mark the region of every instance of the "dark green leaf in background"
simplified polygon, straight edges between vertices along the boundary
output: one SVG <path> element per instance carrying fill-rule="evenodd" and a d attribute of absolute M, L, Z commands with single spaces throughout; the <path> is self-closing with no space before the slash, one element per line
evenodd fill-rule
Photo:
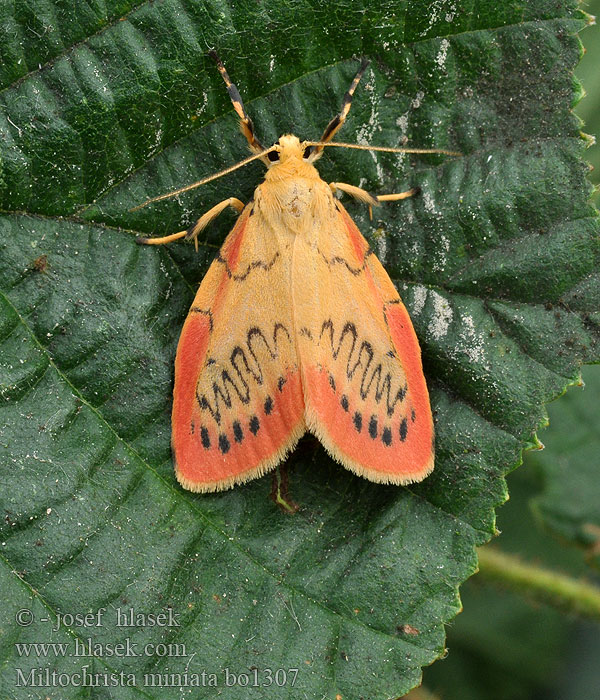
<path fill-rule="evenodd" d="M 444 653 L 444 624 L 460 610 L 458 587 L 476 568 L 474 548 L 494 534 L 494 507 L 506 498 L 504 478 L 545 417 L 543 405 L 578 378 L 580 362 L 598 360 L 598 220 L 589 204 L 583 141 L 571 109 L 579 94 L 572 72 L 582 50 L 575 34 L 587 24 L 574 3 L 437 3 L 242 3 L 161 1 L 96 5 L 36 1 L 2 8 L 0 146 L 1 459 L 2 533 L 0 637 L 2 693 L 15 697 L 182 697 L 179 687 L 157 690 L 144 684 L 144 673 L 216 673 L 222 698 L 387 698 L 399 696 L 420 682 L 420 668 Z M 223 84 L 205 52 L 217 46 L 266 144 L 287 130 L 314 139 L 337 110 L 362 54 L 372 58 L 342 138 L 377 144 L 459 148 L 463 159 L 336 152 L 321 160 L 323 177 L 388 192 L 420 185 L 420 197 L 378 209 L 373 223 L 359 205 L 348 206 L 403 294 L 419 336 L 436 419 L 436 470 L 424 483 L 408 488 L 381 487 L 352 476 L 306 439 L 287 463 L 291 493 L 301 510 L 287 517 L 269 500 L 270 476 L 225 493 L 200 497 L 182 490 L 174 481 L 169 448 L 172 366 L 178 334 L 197 285 L 233 220 L 225 218 L 209 230 L 198 255 L 184 244 L 158 250 L 135 246 L 135 233 L 169 233 L 187 226 L 208 207 L 231 195 L 248 200 L 262 173 L 257 164 L 171 201 L 129 214 L 130 207 L 238 161 L 247 153 Z M 16 668 L 80 669 L 78 659 L 19 655 L 14 643 L 83 640 L 91 636 L 100 643 L 185 644 L 185 655 L 151 653 L 122 657 L 105 653 L 89 662 L 95 671 L 135 673 L 137 689 L 16 688 Z M 299 668 L 295 687 L 225 687 L 224 668 L 232 673 Z M 181 627 L 123 629 L 114 625 L 116 608 L 151 613 L 175 610 Z M 75 625 L 51 633 L 56 614 L 96 611 L 107 607 L 105 625 L 92 629 Z M 32 608 L 35 623 L 23 628 L 13 622 L 19 608 Z M 214 688 L 188 689 L 194 698 L 215 697 Z"/>
<path fill-rule="evenodd" d="M 481 574 L 470 579 L 461 589 L 464 610 L 448 629 L 447 644 L 449 652 L 445 659 L 425 670 L 423 684 L 443 700 L 578 700 L 596 697 L 598 686 L 597 658 L 600 651 L 600 632 L 597 623 L 578 620 L 546 605 L 532 604 L 516 592 L 486 581 Z M 566 398 L 549 405 L 550 427 L 539 434 L 548 445 L 545 451 L 527 453 L 523 467 L 508 476 L 510 499 L 498 512 L 498 525 L 502 534 L 491 546 L 535 565 L 543 565 L 581 580 L 591 574 L 578 550 L 567 547 L 539 526 L 539 520 L 528 505 L 540 490 L 540 473 L 532 465 L 541 458 L 552 463 L 553 443 L 558 441 L 563 427 L 559 417 L 570 405 L 583 403 L 581 389 L 571 388 Z M 569 470 L 573 483 L 584 483 L 587 464 L 576 452 L 569 460 Z M 596 372 L 598 367 L 585 367 L 584 372 L 585 381 Z M 596 488 L 588 479 L 587 483 L 592 491 Z M 584 393 L 592 393 L 593 387 L 589 386 Z M 569 491 L 564 494 L 569 503 Z"/>
<path fill-rule="evenodd" d="M 598 467 L 600 451 L 600 436 L 598 428 L 598 410 L 600 394 L 600 366 L 587 369 L 585 376 L 585 388 L 580 397 L 570 391 L 557 407 L 551 406 L 550 414 L 552 430 L 542 436 L 547 448 L 545 453 L 530 455 L 529 462 L 538 474 L 542 485 L 542 492 L 534 501 L 535 512 L 548 527 L 562 537 L 582 547 L 589 561 L 597 567 L 600 563 L 600 481 L 598 477 Z"/>
<path fill-rule="evenodd" d="M 600 134 L 600 73 L 597 69 L 600 61 L 600 30 L 597 23 L 589 29 L 583 37 L 586 52 L 577 68 L 576 74 L 581 82 L 587 97 L 576 106 L 576 113 L 584 122 L 584 131 L 597 141 Z M 585 156 L 594 170 L 590 174 L 590 179 L 597 189 L 600 182 L 600 148 L 591 148 Z M 600 0 L 589 0 L 582 3 L 581 7 L 592 16 L 600 14 Z M 594 197 L 596 204 L 598 195 L 596 190 Z"/>

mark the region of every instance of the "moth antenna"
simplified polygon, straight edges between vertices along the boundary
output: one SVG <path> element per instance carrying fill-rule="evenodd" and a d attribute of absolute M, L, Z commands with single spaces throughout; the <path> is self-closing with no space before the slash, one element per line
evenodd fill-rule
<path fill-rule="evenodd" d="M 233 84 L 227 72 L 223 63 L 215 50 L 211 50 L 207 53 L 214 60 L 221 75 L 225 83 L 234 108 L 240 119 L 240 128 L 247 140 L 250 148 L 255 154 L 265 150 L 263 146 L 256 136 L 253 123 L 245 109 L 239 92 L 235 84 Z"/>
<path fill-rule="evenodd" d="M 384 147 L 338 142 L 314 142 L 306 141 L 305 146 L 312 146 L 318 149 L 325 147 L 338 147 L 370 151 L 375 151 L 397 153 L 403 153 L 426 154 L 434 153 L 460 157 L 463 153 L 444 149 L 412 148 L 390 147 Z"/>
<path fill-rule="evenodd" d="M 354 93 L 362 77 L 370 62 L 366 59 L 363 59 L 360 67 L 342 101 L 342 107 L 340 113 L 331 120 L 324 131 L 320 141 L 315 144 L 317 154 L 321 151 L 323 146 L 332 139 L 337 132 L 343 125 L 350 110 Z"/>
<path fill-rule="evenodd" d="M 165 199 L 179 195 L 230 173 L 258 159 L 264 159 L 267 154 L 277 148 L 273 146 L 243 160 L 220 171 L 191 184 L 170 192 L 147 200 L 141 204 L 134 207 L 128 211 L 132 212 L 136 211 L 154 202 L 160 201 Z"/>

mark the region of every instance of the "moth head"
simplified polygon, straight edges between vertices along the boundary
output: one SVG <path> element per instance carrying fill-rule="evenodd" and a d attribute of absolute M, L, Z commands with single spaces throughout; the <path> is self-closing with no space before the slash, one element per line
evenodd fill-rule
<path fill-rule="evenodd" d="M 266 155 L 269 167 L 277 163 L 283 163 L 291 159 L 295 159 L 307 162 L 312 162 L 317 156 L 316 149 L 308 142 L 302 142 L 295 136 L 291 134 L 287 134 L 280 137 L 279 141 L 268 151 Z"/>

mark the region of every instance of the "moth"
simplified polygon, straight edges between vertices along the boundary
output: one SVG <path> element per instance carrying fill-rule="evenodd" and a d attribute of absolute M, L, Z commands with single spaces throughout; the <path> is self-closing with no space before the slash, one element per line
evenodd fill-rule
<path fill-rule="evenodd" d="M 194 184 L 145 202 L 141 206 L 191 189 L 258 159 L 268 168 L 249 203 L 230 196 L 210 209 L 187 230 L 161 238 L 138 238 L 142 244 L 164 244 L 184 237 L 195 241 L 206 226 L 229 206 L 240 215 L 201 283 L 182 330 L 176 354 L 172 417 L 172 444 L 177 480 L 188 490 L 203 492 L 222 490 L 263 475 L 281 462 L 307 430 L 315 435 L 333 458 L 351 471 L 372 481 L 399 485 L 423 480 L 434 468 L 434 428 L 418 340 L 408 314 L 393 283 L 336 194 L 348 194 L 371 207 L 412 196 L 416 190 L 376 197 L 355 185 L 323 181 L 314 165 L 328 146 L 399 152 L 434 152 L 458 155 L 441 149 L 380 148 L 331 141 L 346 120 L 355 90 L 369 63 L 364 60 L 343 99 L 341 112 L 328 123 L 320 141 L 301 141 L 293 134 L 285 134 L 269 149 L 260 144 L 239 93 L 217 55 L 211 53 L 224 80 L 253 156 Z"/>

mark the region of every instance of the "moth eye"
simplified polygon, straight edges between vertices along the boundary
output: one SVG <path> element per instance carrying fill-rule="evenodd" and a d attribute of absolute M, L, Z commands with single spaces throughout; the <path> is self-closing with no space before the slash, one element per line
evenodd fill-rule
<path fill-rule="evenodd" d="M 303 158 L 308 158 L 311 154 L 313 150 L 313 146 L 308 146 L 304 149 Z"/>
<path fill-rule="evenodd" d="M 268 159 L 272 162 L 278 161 L 279 159 L 279 153 L 276 151 L 270 151 L 267 155 Z"/>

